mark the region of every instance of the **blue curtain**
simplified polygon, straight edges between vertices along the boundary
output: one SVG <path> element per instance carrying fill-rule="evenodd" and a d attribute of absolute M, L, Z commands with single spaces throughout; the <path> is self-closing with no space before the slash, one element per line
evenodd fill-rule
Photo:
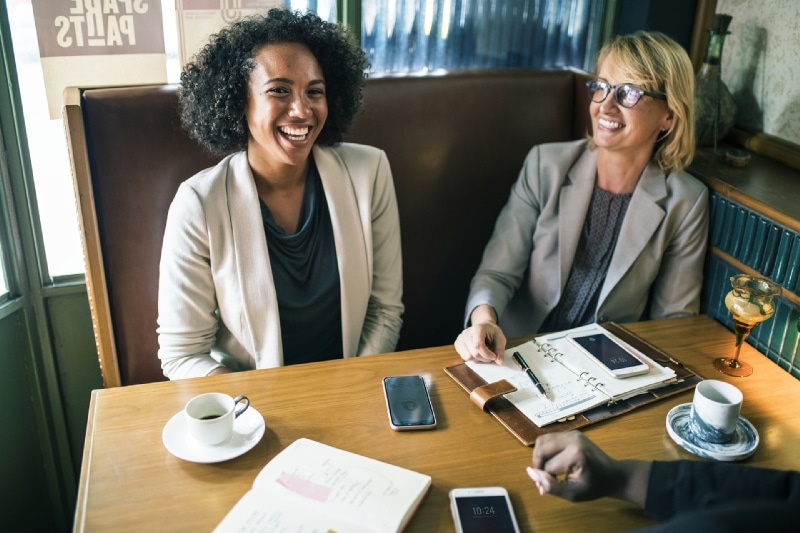
<path fill-rule="evenodd" d="M 284 7 L 296 11 L 310 11 L 315 13 L 324 20 L 335 22 L 337 19 L 337 4 L 336 0 L 283 0 Z"/>
<path fill-rule="evenodd" d="M 375 75 L 394 73 L 421 73 L 442 70 L 530 66 L 541 67 L 566 66 L 592 70 L 602 22 L 603 0 L 365 0 L 362 5 L 362 44 L 371 63 L 370 74 Z"/>

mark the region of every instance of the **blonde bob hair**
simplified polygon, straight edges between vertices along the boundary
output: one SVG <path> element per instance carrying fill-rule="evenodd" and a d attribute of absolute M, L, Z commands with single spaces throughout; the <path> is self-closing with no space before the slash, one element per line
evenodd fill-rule
<path fill-rule="evenodd" d="M 670 129 L 658 137 L 652 159 L 661 170 L 681 171 L 692 161 L 695 150 L 694 115 L 694 77 L 692 64 L 685 50 L 674 40 L 663 33 L 651 31 L 639 31 L 632 34 L 619 36 L 604 45 L 599 52 L 596 62 L 596 71 L 606 62 L 628 82 L 648 91 L 666 93 L 666 103 L 673 115 Z M 589 135 L 589 147 L 593 150 L 597 146 Z"/>

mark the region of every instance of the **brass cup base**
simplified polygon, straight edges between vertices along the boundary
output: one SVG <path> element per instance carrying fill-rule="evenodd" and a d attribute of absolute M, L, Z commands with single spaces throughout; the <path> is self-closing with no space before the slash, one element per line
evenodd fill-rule
<path fill-rule="evenodd" d="M 749 376 L 753 373 L 753 369 L 750 364 L 729 358 L 722 357 L 714 360 L 714 367 L 720 372 L 730 376 L 739 377 L 745 377 Z"/>

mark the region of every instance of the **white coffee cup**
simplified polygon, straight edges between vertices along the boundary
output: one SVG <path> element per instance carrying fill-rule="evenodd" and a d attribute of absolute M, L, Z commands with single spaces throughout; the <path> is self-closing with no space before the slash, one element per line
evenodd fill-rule
<path fill-rule="evenodd" d="M 696 386 L 692 404 L 690 430 L 699 438 L 709 443 L 720 444 L 729 442 L 734 437 L 743 399 L 743 394 L 738 388 L 728 383 L 717 380 L 704 380 Z"/>
<path fill-rule="evenodd" d="M 206 393 L 196 396 L 188 401 L 184 409 L 187 430 L 190 436 L 202 445 L 218 445 L 226 442 L 232 437 L 235 419 L 249 408 L 249 400 L 245 395 L 240 395 L 234 398 L 222 393 Z"/>

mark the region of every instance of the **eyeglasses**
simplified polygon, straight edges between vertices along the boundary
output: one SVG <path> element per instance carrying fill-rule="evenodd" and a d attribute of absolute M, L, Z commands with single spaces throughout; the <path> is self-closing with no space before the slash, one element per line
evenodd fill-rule
<path fill-rule="evenodd" d="M 626 83 L 617 85 L 612 85 L 599 80 L 594 80 L 586 83 L 588 93 L 590 100 L 596 103 L 601 103 L 608 97 L 609 93 L 613 90 L 615 101 L 620 105 L 627 108 L 632 108 L 638 103 L 642 96 L 648 96 L 666 101 L 667 97 L 664 93 L 647 91 L 634 85 Z"/>

